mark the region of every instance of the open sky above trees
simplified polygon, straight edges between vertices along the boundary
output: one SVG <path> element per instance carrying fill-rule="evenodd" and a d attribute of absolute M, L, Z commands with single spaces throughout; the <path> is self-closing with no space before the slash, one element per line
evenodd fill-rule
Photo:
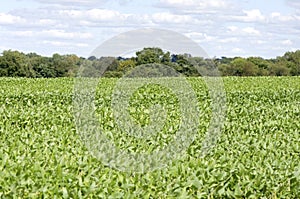
<path fill-rule="evenodd" d="M 300 0 L 215 0 L 211 1 L 203 0 L 153 0 L 149 1 L 131 0 L 12 0 L 0 2 L 0 52 L 10 49 L 21 51 L 26 53 L 33 52 L 46 56 L 51 56 L 55 53 L 64 54 L 74 54 L 81 56 L 88 57 L 92 50 L 104 41 L 124 31 L 147 27 L 169 29 L 183 34 L 197 42 L 207 52 L 210 57 L 232 57 L 239 56 L 243 57 L 258 56 L 265 58 L 273 58 L 277 56 L 283 56 L 285 52 L 294 51 L 300 48 Z"/>

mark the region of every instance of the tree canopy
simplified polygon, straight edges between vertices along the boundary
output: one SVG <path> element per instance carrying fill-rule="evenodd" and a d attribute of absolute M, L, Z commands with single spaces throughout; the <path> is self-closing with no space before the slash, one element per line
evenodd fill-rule
<path fill-rule="evenodd" d="M 129 71 L 138 66 L 145 65 L 146 71 L 151 72 L 151 67 L 157 69 L 158 64 L 163 64 L 173 69 L 179 73 L 186 76 L 199 76 L 205 74 L 214 75 L 208 72 L 214 67 L 217 67 L 223 76 L 296 76 L 300 75 L 300 50 L 293 52 L 287 52 L 282 56 L 271 59 L 266 59 L 259 57 L 247 57 L 249 58 L 236 57 L 232 58 L 226 57 L 207 59 L 200 57 L 193 57 L 188 54 L 172 54 L 169 52 L 165 52 L 161 49 L 157 47 L 148 47 L 136 52 L 136 56 L 130 58 L 116 57 L 110 57 L 109 59 L 92 56 L 88 58 L 79 57 L 76 55 L 66 55 L 54 54 L 50 57 L 41 56 L 35 53 L 30 53 L 26 54 L 18 51 L 4 50 L 0 56 L 0 77 L 17 77 L 40 78 L 67 77 L 75 77 L 82 64 L 88 65 L 96 70 L 101 69 L 104 77 L 121 77 Z M 103 64 L 105 61 L 105 68 L 101 68 Z M 164 73 L 167 71 L 160 71 Z"/>

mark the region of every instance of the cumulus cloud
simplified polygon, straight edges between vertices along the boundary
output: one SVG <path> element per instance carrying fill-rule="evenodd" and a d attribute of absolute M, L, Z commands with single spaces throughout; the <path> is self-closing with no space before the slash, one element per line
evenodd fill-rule
<path fill-rule="evenodd" d="M 270 18 L 270 19 L 273 23 L 274 21 L 277 22 L 275 21 L 286 22 L 295 21 L 300 19 L 300 17 L 293 15 L 284 15 L 279 12 L 272 12 Z"/>
<path fill-rule="evenodd" d="M 228 26 L 227 29 L 227 33 L 231 34 L 229 35 L 243 36 L 247 35 L 258 36 L 261 34 L 259 30 L 258 30 L 253 27 L 248 27 L 240 28 L 236 26 Z"/>
<path fill-rule="evenodd" d="M 67 32 L 63 30 L 45 30 L 43 31 L 42 31 L 38 34 L 48 37 L 52 37 L 64 39 L 88 39 L 92 38 L 92 34 L 88 33 L 76 32 Z"/>
<path fill-rule="evenodd" d="M 64 30 L 50 29 L 50 30 L 26 31 L 27 30 L 21 31 L 23 30 L 9 31 L 8 33 L 15 36 L 20 37 L 26 37 L 45 38 L 51 38 L 65 40 L 79 40 L 92 39 L 93 37 L 94 36 L 90 33 L 86 32 L 68 32 Z"/>
<path fill-rule="evenodd" d="M 80 20 L 101 21 L 110 21 L 123 20 L 129 15 L 122 14 L 119 12 L 114 10 L 100 9 L 91 9 L 89 10 L 59 10 L 58 12 L 61 17 L 66 17 L 75 19 Z"/>
<path fill-rule="evenodd" d="M 240 48 L 239 48 L 234 48 L 230 51 L 237 54 L 244 53 L 246 52 L 242 49 Z"/>
<path fill-rule="evenodd" d="M 260 31 L 259 31 L 252 27 L 245 27 L 247 28 L 243 28 L 242 31 L 248 34 L 255 35 L 260 35 Z"/>
<path fill-rule="evenodd" d="M 47 26 L 51 26 L 56 24 L 58 22 L 56 20 L 48 19 L 38 19 L 37 24 Z"/>
<path fill-rule="evenodd" d="M 208 33 L 194 32 L 187 32 L 189 33 L 185 33 L 185 37 L 186 36 L 194 40 L 199 43 L 207 42 L 211 42 L 216 40 L 217 38 L 217 37 L 206 34 Z"/>
<path fill-rule="evenodd" d="M 32 31 L 15 31 L 10 33 L 12 34 L 12 35 L 20 37 L 31 37 L 35 36 L 35 33 Z"/>
<path fill-rule="evenodd" d="M 191 16 L 187 15 L 180 15 L 172 14 L 165 12 L 163 13 L 156 13 L 151 16 L 152 20 L 156 23 L 179 23 L 183 24 L 190 23 L 197 23 L 198 20 L 196 19 Z"/>
<path fill-rule="evenodd" d="M 69 7 L 74 7 L 83 8 L 81 7 L 90 8 L 95 8 L 93 7 L 101 8 L 105 7 L 106 4 L 110 2 L 117 2 L 119 5 L 124 6 L 130 3 L 130 0 L 34 0 L 40 3 L 52 5 L 55 5 Z"/>
<path fill-rule="evenodd" d="M 236 26 L 229 26 L 227 27 L 228 31 L 229 32 L 236 32 L 239 28 Z"/>
<path fill-rule="evenodd" d="M 1 24 L 4 25 L 8 25 L 12 24 L 10 25 L 14 24 L 15 25 L 21 23 L 25 23 L 26 21 L 26 20 L 18 16 L 16 16 L 9 14 L 4 13 L 0 13 L 0 26 Z"/>
<path fill-rule="evenodd" d="M 55 46 L 62 47 L 88 47 L 89 45 L 85 43 L 79 43 L 69 42 L 57 41 L 53 41 L 45 40 L 41 42 L 43 44 Z"/>
<path fill-rule="evenodd" d="M 215 0 L 211 1 L 203 0 L 159 0 L 159 3 L 156 5 L 159 7 L 169 8 L 172 9 L 176 9 L 176 12 L 195 13 L 214 13 L 218 10 L 222 10 L 224 11 L 229 9 L 233 6 L 232 5 L 228 0 Z"/>
<path fill-rule="evenodd" d="M 287 5 L 293 8 L 298 9 L 300 10 L 300 1 L 298 0 L 286 0 L 284 1 L 288 4 Z"/>
<path fill-rule="evenodd" d="M 216 0 L 212 1 L 200 0 L 160 0 L 160 3 L 163 5 L 173 7 L 189 7 L 205 9 L 212 8 L 226 8 L 228 4 L 229 3 L 225 0 Z"/>
<path fill-rule="evenodd" d="M 30 9 L 18 10 L 14 11 L 15 14 L 23 18 L 26 18 L 27 22 L 23 24 L 23 26 L 32 27 L 44 27 L 51 26 L 51 28 L 62 29 L 70 29 L 86 27 L 108 27 L 123 26 L 141 23 L 145 23 L 145 20 L 141 21 L 145 16 L 139 16 L 134 14 L 130 14 L 122 13 L 118 11 L 110 9 L 102 9 L 96 8 L 88 9 L 81 9 L 71 8 L 69 9 L 64 7 L 60 8 L 55 7 L 50 9 L 47 7 L 45 8 L 40 8 L 36 10 Z"/>
<path fill-rule="evenodd" d="M 293 45 L 293 42 L 290 40 L 289 39 L 281 41 L 281 44 L 286 45 Z"/>
<path fill-rule="evenodd" d="M 240 39 L 236 37 L 227 37 L 229 38 L 225 38 L 219 39 L 220 44 L 221 43 L 233 43 L 240 42 Z"/>
<path fill-rule="evenodd" d="M 265 44 L 268 42 L 265 40 L 255 40 L 251 41 L 252 44 L 256 44 L 261 45 L 261 44 Z"/>
<path fill-rule="evenodd" d="M 102 6 L 109 0 L 35 0 L 35 1 L 46 4 L 54 4 L 58 5 L 73 6 L 71 7 L 78 6 Z"/>
<path fill-rule="evenodd" d="M 266 20 L 266 18 L 261 12 L 259 9 L 254 9 L 250 10 L 243 10 L 243 15 L 241 16 L 233 16 L 232 19 L 243 22 L 262 22 Z"/>
<path fill-rule="evenodd" d="M 0 36 L 2 40 L 2 46 L 10 46 L 16 48 L 22 45 L 27 48 L 36 44 L 37 51 L 44 46 L 51 46 L 55 49 L 61 47 L 75 52 L 86 51 L 90 48 L 124 31 L 145 27 L 153 27 L 170 29 L 182 33 L 202 45 L 205 50 L 206 48 L 211 56 L 232 55 L 236 56 L 256 53 L 262 56 L 271 54 L 276 55 L 284 48 L 292 49 L 300 45 L 298 37 L 300 33 L 300 10 L 284 12 L 273 9 L 271 4 L 268 9 L 258 6 L 254 10 L 252 5 L 248 6 L 247 1 L 229 0 L 166 0 L 144 1 L 130 1 L 135 3 L 131 7 L 127 0 L 34 0 L 40 3 L 39 7 L 23 9 L 14 9 L 6 13 L 0 13 Z M 286 0 L 286 4 L 296 9 L 300 7 L 298 0 Z M 278 45 L 280 49 L 269 51 L 270 47 Z M 127 4 L 121 7 L 118 3 Z"/>

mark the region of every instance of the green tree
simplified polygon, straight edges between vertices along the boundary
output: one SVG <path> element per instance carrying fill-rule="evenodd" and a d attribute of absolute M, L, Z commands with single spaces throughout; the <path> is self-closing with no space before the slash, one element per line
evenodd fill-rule
<path fill-rule="evenodd" d="M 290 73 L 291 69 L 287 67 L 285 62 L 284 61 L 280 61 L 276 63 L 271 65 L 269 71 L 270 69 L 270 75 L 275 76 L 286 76 L 290 75 Z"/>
<path fill-rule="evenodd" d="M 161 63 L 164 57 L 164 53 L 162 49 L 158 48 L 144 48 L 143 50 L 136 52 L 137 60 L 137 65 L 145 64 L 156 63 Z"/>
<path fill-rule="evenodd" d="M 128 60 L 124 60 L 120 61 L 118 66 L 117 71 L 122 72 L 123 74 L 132 69 L 135 67 L 136 67 L 136 63 L 134 59 L 126 59 Z"/>
<path fill-rule="evenodd" d="M 31 66 L 28 62 L 28 60 L 25 54 L 17 51 L 13 51 L 9 50 L 7 51 L 3 51 L 2 56 L 0 56 L 0 76 L 19 77 L 32 77 L 34 74 L 34 72 Z"/>
<path fill-rule="evenodd" d="M 298 50 L 294 52 L 287 52 L 284 54 L 283 59 L 287 61 L 286 66 L 287 67 L 290 69 L 290 74 L 295 76 L 296 75 L 300 75 L 300 50 Z"/>
<path fill-rule="evenodd" d="M 235 58 L 230 64 L 229 72 L 231 75 L 238 76 L 256 76 L 258 72 L 258 67 L 256 65 L 249 61 L 243 58 Z"/>
<path fill-rule="evenodd" d="M 56 53 L 55 55 L 54 53 L 51 59 L 51 64 L 50 68 L 54 68 L 56 77 L 61 77 L 74 76 L 78 70 L 81 63 L 81 59 L 75 55 L 60 55 Z"/>
<path fill-rule="evenodd" d="M 246 59 L 248 60 L 246 61 L 249 61 L 256 65 L 257 67 L 257 75 L 262 76 L 270 75 L 269 74 L 269 70 L 271 63 L 267 60 L 264 59 L 260 57 L 250 57 Z"/>

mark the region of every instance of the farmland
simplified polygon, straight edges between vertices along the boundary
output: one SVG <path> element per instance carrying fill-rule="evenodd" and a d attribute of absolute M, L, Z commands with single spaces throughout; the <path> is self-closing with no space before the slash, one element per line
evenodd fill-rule
<path fill-rule="evenodd" d="M 118 171 L 105 165 L 91 154 L 76 131 L 72 100 L 74 87 L 74 78 L 44 79 L 0 78 L 0 198 L 22 197 L 27 198 L 172 198 L 294 198 L 300 197 L 300 77 L 223 77 L 226 94 L 227 111 L 223 129 L 215 147 L 206 156 L 200 156 L 202 144 L 211 116 L 209 95 L 202 78 L 187 78 L 194 90 L 199 104 L 199 115 L 200 123 L 197 136 L 180 159 L 173 161 L 168 167 L 145 173 L 137 173 Z M 135 121 L 145 126 L 149 123 L 149 113 L 145 108 L 156 97 L 166 105 L 168 112 L 167 123 L 157 135 L 149 143 L 123 134 L 113 119 L 111 104 L 112 90 L 118 79 L 104 79 L 100 80 L 95 103 L 100 127 L 112 141 L 122 150 L 138 152 L 151 152 L 167 143 L 178 128 L 178 100 L 172 95 L 163 95 L 167 91 L 155 85 L 141 90 L 131 100 L 132 109 L 128 110 Z M 151 92 L 157 93 L 154 97 Z"/>

